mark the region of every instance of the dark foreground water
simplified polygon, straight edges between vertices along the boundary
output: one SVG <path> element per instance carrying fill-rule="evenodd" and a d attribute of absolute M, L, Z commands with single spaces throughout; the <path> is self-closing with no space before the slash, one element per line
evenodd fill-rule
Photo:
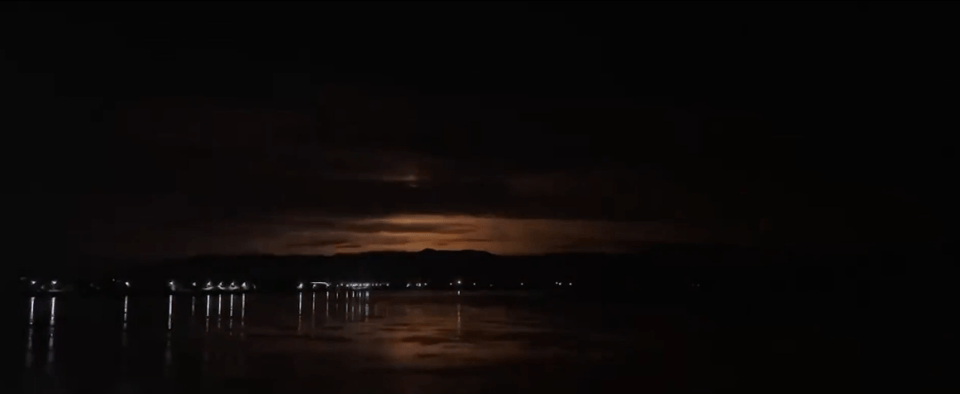
<path fill-rule="evenodd" d="M 756 392 L 849 392 L 861 387 L 865 377 L 862 344 L 857 335 L 810 323 L 771 324 L 750 320 L 723 322 L 678 308 L 585 304 L 528 293 L 378 293 L 374 291 L 349 294 L 320 292 L 283 295 L 187 296 L 145 298 L 89 299 L 70 297 L 24 299 L 24 311 L 15 326 L 22 327 L 22 393 L 113 392 L 281 392 L 302 391 L 339 393 L 568 392 L 708 392 L 732 390 Z"/>

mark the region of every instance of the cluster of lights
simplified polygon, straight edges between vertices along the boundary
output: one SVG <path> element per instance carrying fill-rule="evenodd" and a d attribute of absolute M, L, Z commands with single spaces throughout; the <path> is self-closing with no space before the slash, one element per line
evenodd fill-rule
<path fill-rule="evenodd" d="M 364 289 L 378 287 L 388 287 L 390 283 L 384 283 L 350 282 L 348 283 L 339 283 L 333 286 L 336 287 L 344 287 L 352 289 Z M 312 287 L 315 288 L 319 285 L 331 286 L 326 282 L 311 282 Z M 305 287 L 305 283 L 301 282 L 295 287 L 299 290 L 303 290 Z"/>
<path fill-rule="evenodd" d="M 64 289 L 57 288 L 57 280 L 51 280 L 48 282 L 39 281 L 34 279 L 29 279 L 25 277 L 20 277 L 21 282 L 29 283 L 30 288 L 41 291 L 45 291 L 58 292 Z"/>
<path fill-rule="evenodd" d="M 254 286 L 243 281 L 240 285 L 237 285 L 236 281 L 231 281 L 227 286 L 222 280 L 215 285 L 212 281 L 208 280 L 200 290 L 205 291 L 221 290 L 222 291 L 233 291 L 248 290 Z M 170 280 L 167 285 L 171 290 L 175 290 L 176 286 L 176 281 Z M 194 288 L 198 287 L 196 282 L 192 282 L 191 285 Z"/>
<path fill-rule="evenodd" d="M 234 280 L 227 285 L 221 281 L 214 287 L 213 281 L 207 281 L 205 287 L 201 290 L 211 290 L 216 289 L 228 291 L 248 290 L 252 287 L 246 282 L 243 282 L 238 286 Z M 389 283 L 350 282 L 346 283 L 335 284 L 336 287 L 346 287 L 352 289 L 365 289 L 375 287 L 388 287 Z M 427 282 L 418 282 L 416 283 L 406 283 L 407 288 L 415 286 L 419 288 L 428 286 Z M 129 281 L 123 281 L 113 278 L 113 282 L 119 283 L 128 288 L 131 286 Z M 176 286 L 176 281 L 170 280 L 167 284 L 171 290 L 175 290 Z M 21 281 L 28 282 L 32 285 L 39 283 L 35 280 L 29 280 L 24 277 L 20 277 Z M 454 282 L 450 282 L 449 286 L 462 285 L 461 279 Z M 58 284 L 57 280 L 52 280 L 48 283 L 52 288 Z M 297 290 L 303 290 L 305 284 L 302 282 L 297 285 Z M 330 285 L 325 282 L 312 282 L 314 288 L 319 284 Z M 554 285 L 563 286 L 564 282 L 556 281 Z M 567 282 L 566 286 L 573 286 L 573 282 Z M 197 287 L 197 282 L 192 282 L 193 287 Z M 472 282 L 472 286 L 477 286 L 477 282 Z M 520 282 L 520 286 L 525 286 L 525 282 Z M 493 283 L 488 285 L 493 288 Z M 695 288 L 700 284 L 694 284 Z"/>
<path fill-rule="evenodd" d="M 390 286 L 386 283 L 343 283 L 336 286 L 340 286 L 352 288 L 362 288 L 379 287 Z"/>
<path fill-rule="evenodd" d="M 247 282 L 243 282 L 239 285 L 234 281 L 225 286 L 224 282 L 219 282 L 215 287 L 212 281 L 208 281 L 203 289 L 208 291 L 216 289 L 230 291 L 249 290 L 255 286 Z M 59 282 L 56 280 L 51 280 L 41 285 L 42 290 L 48 288 L 52 290 L 57 288 Z M 110 281 L 120 286 L 126 288 L 131 288 L 131 282 L 120 279 L 114 278 Z M 25 277 L 20 277 L 21 281 L 28 283 L 32 286 L 36 286 L 42 282 L 34 279 L 29 279 Z M 166 285 L 171 290 L 176 290 L 178 285 L 175 280 L 169 280 Z M 94 283 L 90 283 L 89 286 L 96 289 L 100 288 Z M 197 282 L 192 282 L 192 287 L 197 288 Z"/>
<path fill-rule="evenodd" d="M 462 283 L 462 281 L 458 280 L 457 282 L 456 280 L 456 285 L 461 285 Z M 476 282 L 472 282 L 472 286 L 477 286 L 477 284 Z M 452 286 L 455 284 L 452 282 L 450 282 L 449 285 Z M 493 287 L 493 284 L 489 284 L 489 287 Z M 522 283 L 521 284 L 522 286 Z"/>

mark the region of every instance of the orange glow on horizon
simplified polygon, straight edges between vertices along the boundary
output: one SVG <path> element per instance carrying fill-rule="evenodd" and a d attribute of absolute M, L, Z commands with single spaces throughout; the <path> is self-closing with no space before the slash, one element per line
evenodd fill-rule
<path fill-rule="evenodd" d="M 282 254 L 319 254 L 352 253 L 375 251 L 419 251 L 424 249 L 449 250 L 480 250 L 496 254 L 517 255 L 578 251 L 615 252 L 634 250 L 650 242 L 675 241 L 679 235 L 675 228 L 657 223 L 628 223 L 576 220 L 542 219 L 523 219 L 450 215 L 417 214 L 413 215 L 394 215 L 381 218 L 343 219 L 333 228 L 302 228 L 272 239 L 259 241 L 263 252 Z"/>

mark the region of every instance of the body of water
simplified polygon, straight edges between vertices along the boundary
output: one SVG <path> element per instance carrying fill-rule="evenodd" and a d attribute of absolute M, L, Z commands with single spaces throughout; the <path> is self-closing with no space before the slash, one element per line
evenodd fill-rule
<path fill-rule="evenodd" d="M 777 327 L 752 324 L 721 324 L 678 309 L 558 301 L 537 293 L 375 292 L 317 292 L 278 295 L 252 294 L 112 298 L 27 298 L 18 326 L 23 327 L 22 392 L 36 393 L 101 392 L 266 392 L 295 391 L 377 393 L 609 392 L 617 390 L 665 392 L 702 392 L 723 389 L 784 392 L 841 391 L 857 386 L 857 345 L 814 326 Z"/>

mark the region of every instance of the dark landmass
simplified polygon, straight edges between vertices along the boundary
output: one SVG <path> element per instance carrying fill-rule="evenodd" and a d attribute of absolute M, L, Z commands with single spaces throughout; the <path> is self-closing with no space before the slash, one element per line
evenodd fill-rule
<path fill-rule="evenodd" d="M 954 255 L 945 249 L 902 245 L 864 250 L 827 248 L 798 251 L 734 247 L 661 245 L 637 254 L 560 254 L 529 256 L 500 256 L 480 251 L 377 252 L 326 256 L 287 255 L 200 256 L 160 261 L 149 265 L 98 272 L 80 269 L 69 272 L 23 272 L 22 276 L 55 277 L 65 281 L 93 281 L 117 277 L 131 281 L 137 288 L 161 291 L 167 282 L 243 281 L 256 283 L 259 291 L 294 291 L 297 283 L 306 281 L 391 283 L 390 290 L 404 290 L 407 283 L 426 282 L 431 289 L 457 289 L 469 291 L 516 289 L 561 292 L 606 302 L 685 302 L 692 298 L 719 305 L 759 305 L 773 302 L 834 308 L 881 308 L 896 304 L 921 303 L 925 305 L 940 304 L 953 297 L 953 284 L 959 275 Z M 461 286 L 450 286 L 458 280 L 463 281 Z"/>

